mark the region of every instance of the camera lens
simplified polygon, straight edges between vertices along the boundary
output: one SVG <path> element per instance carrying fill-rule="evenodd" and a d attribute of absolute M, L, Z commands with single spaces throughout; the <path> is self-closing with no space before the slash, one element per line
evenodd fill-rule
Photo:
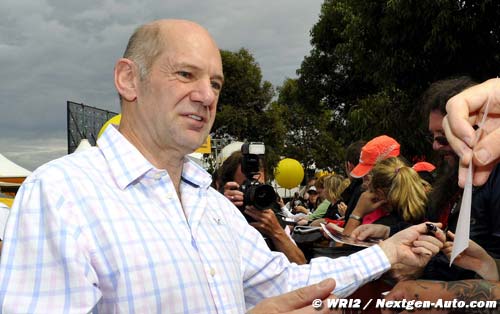
<path fill-rule="evenodd" d="M 274 202 L 276 198 L 276 194 L 272 186 L 265 184 L 252 184 L 245 189 L 244 195 L 245 203 L 249 205 L 253 205 L 257 210 L 263 210 L 271 207 Z"/>

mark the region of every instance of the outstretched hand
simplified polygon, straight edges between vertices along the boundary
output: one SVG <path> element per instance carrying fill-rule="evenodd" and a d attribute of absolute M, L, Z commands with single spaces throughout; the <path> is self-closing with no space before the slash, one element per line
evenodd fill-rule
<path fill-rule="evenodd" d="M 409 266 L 422 267 L 426 265 L 432 256 L 436 255 L 441 250 L 446 239 L 444 232 L 440 229 L 442 225 L 441 223 L 432 223 L 439 229 L 433 234 L 428 234 L 427 222 L 421 224 L 412 226 L 397 233 L 388 239 L 383 241 L 379 244 L 388 258 L 391 264 L 401 263 Z"/>
<path fill-rule="evenodd" d="M 332 311 L 325 306 L 318 308 L 314 308 L 312 305 L 313 301 L 318 299 L 323 302 L 328 298 L 334 298 L 331 294 L 335 287 L 336 282 L 332 279 L 327 279 L 319 283 L 301 288 L 285 294 L 269 298 L 262 301 L 247 313 L 250 314 L 313 314 L 332 313 Z"/>
<path fill-rule="evenodd" d="M 492 280 L 499 281 L 499 276 L 495 261 L 482 247 L 473 241 L 469 239 L 469 246 L 455 258 L 453 264 L 454 264 L 465 269 L 471 270 L 475 272 L 483 278 L 487 280 Z M 450 240 L 445 243 L 442 250 L 450 259 L 453 247 L 453 242 L 455 235 L 450 231 L 447 232 Z"/>
<path fill-rule="evenodd" d="M 390 227 L 385 225 L 377 224 L 362 224 L 352 231 L 351 236 L 358 240 L 362 241 L 368 238 L 375 238 L 388 239 L 390 232 Z"/>
<path fill-rule="evenodd" d="M 476 186 L 484 184 L 495 165 L 497 164 L 500 158 L 500 119 L 500 79 L 496 78 L 469 88 L 450 99 L 446 106 L 447 114 L 443 121 L 443 126 L 447 138 L 451 146 L 460 157 L 459 185 L 463 187 L 465 183 L 466 171 L 471 159 L 475 167 L 473 182 Z M 476 142 L 476 132 L 473 127 L 481 122 L 488 101 L 489 102 L 488 113 L 485 123 L 481 128 L 483 129 L 481 138 Z"/>

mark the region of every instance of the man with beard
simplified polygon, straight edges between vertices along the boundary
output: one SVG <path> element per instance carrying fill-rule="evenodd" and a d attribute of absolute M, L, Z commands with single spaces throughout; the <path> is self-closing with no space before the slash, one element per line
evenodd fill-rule
<path fill-rule="evenodd" d="M 425 93 L 423 98 L 424 112 L 428 117 L 428 127 L 432 137 L 432 146 L 441 158 L 437 171 L 437 177 L 429 198 L 428 217 L 431 221 L 439 221 L 450 230 L 455 231 L 457 223 L 463 190 L 458 185 L 458 168 L 459 158 L 447 141 L 442 124 L 443 119 L 446 114 L 446 104 L 449 99 L 460 92 L 476 84 L 468 76 L 434 82 Z M 500 235 L 496 230 L 500 230 L 500 217 L 493 214 L 500 206 L 500 197 L 494 191 L 500 187 L 500 174 L 497 166 L 486 184 L 480 187 L 474 187 L 471 207 L 470 238 L 476 242 L 495 258 L 500 257 Z M 459 268 L 455 271 L 451 271 L 448 267 L 449 260 L 441 254 L 431 260 L 424 273 L 423 278 L 449 280 L 461 279 L 473 276 L 470 272 L 463 271 Z"/>
<path fill-rule="evenodd" d="M 450 98 L 469 87 L 476 84 L 469 77 L 460 77 L 436 82 L 431 85 L 424 95 L 424 107 L 429 119 L 429 131 L 431 132 L 433 149 L 442 156 L 442 162 L 438 169 L 438 176 L 430 197 L 429 212 L 429 219 L 444 222 L 444 226 L 448 225 L 449 230 L 455 230 L 462 191 L 458 186 L 458 162 L 459 158 L 454 152 L 447 140 L 442 125 L 443 118 L 446 114 L 446 103 Z M 500 176 L 498 167 L 496 167 L 489 179 L 483 186 L 474 188 L 471 212 L 471 224 L 470 237 L 488 251 L 488 253 L 497 258 L 500 257 L 500 234 L 495 235 L 495 231 L 500 229 L 500 218 L 492 213 L 500 206 L 500 197 L 495 195 L 494 191 L 500 186 Z"/>

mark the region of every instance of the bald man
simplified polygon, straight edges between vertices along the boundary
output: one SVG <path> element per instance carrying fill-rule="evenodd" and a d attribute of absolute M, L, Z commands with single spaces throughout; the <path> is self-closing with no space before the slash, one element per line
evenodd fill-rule
<path fill-rule="evenodd" d="M 108 126 L 94 148 L 53 161 L 37 169 L 20 188 L 7 225 L 0 267 L 0 302 L 4 313 L 241 313 L 261 302 L 251 313 L 283 313 L 293 310 L 313 311 L 310 293 L 304 300 L 304 291 L 318 291 L 318 297 L 324 300 L 326 288 L 303 290 L 272 299 L 263 300 L 331 277 L 336 280 L 335 292 L 340 297 L 348 295 L 365 283 L 378 277 L 395 262 L 423 264 L 440 249 L 444 239 L 423 235 L 427 230 L 423 225 L 349 257 L 333 260 L 323 257 L 301 266 L 291 263 L 280 253 L 270 251 L 258 231 L 249 225 L 236 207 L 226 198 L 210 187 L 211 178 L 208 173 L 185 157 L 204 142 L 214 121 L 217 103 L 224 80 L 219 49 L 206 29 L 192 22 L 181 20 L 160 20 L 142 26 L 131 36 L 123 58 L 117 60 L 113 79 L 121 101 L 122 117 L 119 129 L 112 125 Z M 329 280 L 326 289 L 334 289 Z M 295 298 L 301 302 L 285 302 Z"/>

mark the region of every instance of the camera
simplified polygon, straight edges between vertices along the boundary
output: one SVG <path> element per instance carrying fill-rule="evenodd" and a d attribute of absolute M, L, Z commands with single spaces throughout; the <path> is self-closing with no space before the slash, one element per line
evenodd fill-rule
<path fill-rule="evenodd" d="M 260 211 L 271 207 L 276 200 L 276 194 L 272 186 L 260 183 L 257 179 L 253 178 L 259 174 L 260 166 L 260 162 L 259 155 L 264 155 L 265 151 L 265 145 L 261 142 L 252 142 L 248 143 L 244 143 L 241 148 L 242 156 L 241 169 L 246 178 L 240 188 L 244 195 L 244 206 L 249 205 L 253 206 Z"/>

